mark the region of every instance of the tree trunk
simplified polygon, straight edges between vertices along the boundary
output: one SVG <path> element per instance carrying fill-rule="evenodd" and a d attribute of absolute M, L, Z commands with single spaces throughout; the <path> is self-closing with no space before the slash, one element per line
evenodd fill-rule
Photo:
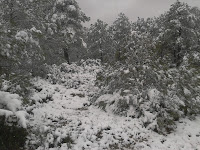
<path fill-rule="evenodd" d="M 63 48 L 64 53 L 64 57 L 65 59 L 68 63 L 69 64 L 70 64 L 69 57 L 69 52 L 68 48 Z"/>
<path fill-rule="evenodd" d="M 103 52 L 101 50 L 100 54 L 100 58 L 102 63 L 103 63 Z"/>
<path fill-rule="evenodd" d="M 121 51 L 120 50 L 116 50 L 115 57 L 116 61 L 120 61 L 121 55 Z"/>

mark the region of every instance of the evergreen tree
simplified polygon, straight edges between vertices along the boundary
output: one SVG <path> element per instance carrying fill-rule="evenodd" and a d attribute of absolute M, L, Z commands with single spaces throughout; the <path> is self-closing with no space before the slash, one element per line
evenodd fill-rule
<path fill-rule="evenodd" d="M 2 0 L 0 3 L 1 10 L 0 8 L 0 31 L 1 33 L 0 38 L 1 42 L 0 47 L 1 66 L 13 66 L 14 70 L 25 70 L 31 72 L 38 68 L 39 64 L 44 64 L 45 62 L 49 64 L 64 62 L 64 57 L 69 63 L 69 58 L 74 46 L 81 45 L 81 39 L 83 31 L 82 22 L 89 20 L 81 10 L 75 0 L 51 0 L 53 1 L 45 0 L 42 1 L 38 0 L 29 1 L 25 0 Z M 16 69 L 16 65 L 19 69 Z"/>
<path fill-rule="evenodd" d="M 81 23 L 89 20 L 89 18 L 83 13 L 75 0 L 65 0 L 61 1 L 57 0 L 48 1 L 48 0 L 43 1 L 35 0 L 33 3 L 35 10 L 40 9 L 34 13 L 36 13 L 36 15 L 34 15 L 39 17 L 42 23 L 41 25 L 43 28 L 44 36 L 41 42 L 42 42 L 42 47 L 46 50 L 46 54 L 48 59 L 47 62 L 51 62 L 52 64 L 52 59 L 56 60 L 55 61 L 54 63 L 59 61 L 61 57 L 61 55 L 69 62 L 70 57 L 69 59 L 71 53 L 73 53 L 74 45 L 78 45 L 81 46 L 81 36 L 83 33 L 83 28 L 81 24 Z M 58 60 L 54 58 L 58 57 Z M 43 7 L 40 6 L 45 6 Z"/>
<path fill-rule="evenodd" d="M 33 68 L 30 67 L 35 63 L 42 59 L 42 57 L 38 43 L 37 39 L 36 39 L 32 36 L 31 19 L 30 21 L 31 15 L 29 12 L 30 8 L 28 8 L 29 4 L 29 1 L 19 0 L 18 1 L 14 0 L 2 0 L 4 1 L 0 1 L 1 11 L 1 16 L 0 14 L 1 20 L 1 33 L 0 38 L 1 42 L 0 47 L 1 66 L 6 66 L 11 71 L 20 72 L 21 70 L 25 70 L 29 71 Z"/>
<path fill-rule="evenodd" d="M 196 47 L 197 47 L 198 43 L 197 33 L 195 30 L 195 16 L 192 12 L 191 14 L 191 9 L 186 3 L 182 3 L 178 1 L 172 5 L 170 9 L 165 15 L 163 24 L 164 28 L 164 33 L 162 33 L 162 35 L 160 39 L 161 45 L 161 54 L 162 58 L 165 54 L 165 56 L 169 54 L 170 55 L 169 57 L 173 64 L 177 66 L 179 66 L 180 65 L 185 54 L 189 52 Z"/>
<path fill-rule="evenodd" d="M 112 35 L 112 39 L 114 43 L 114 47 L 116 51 L 115 54 L 116 61 L 124 61 L 126 58 L 126 47 L 131 41 L 131 24 L 129 20 L 125 15 L 126 14 L 120 13 L 118 18 L 114 21 L 113 25 L 110 27 L 110 31 Z"/>
<path fill-rule="evenodd" d="M 108 56 L 112 56 L 111 51 L 111 46 L 110 48 L 111 42 L 111 40 L 108 31 L 108 24 L 107 24 L 100 20 L 96 20 L 98 21 L 94 24 L 93 23 L 89 29 L 87 37 L 88 39 L 89 51 L 89 55 L 93 57 L 91 58 L 96 58 L 101 59 L 102 62 L 107 62 L 109 58 L 110 59 L 112 59 Z"/>

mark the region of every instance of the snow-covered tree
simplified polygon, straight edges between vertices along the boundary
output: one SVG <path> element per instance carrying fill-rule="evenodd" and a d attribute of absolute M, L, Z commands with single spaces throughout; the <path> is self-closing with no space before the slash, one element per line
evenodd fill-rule
<path fill-rule="evenodd" d="M 44 36 L 41 42 L 42 42 L 42 46 L 46 51 L 48 62 L 51 62 L 56 56 L 60 57 L 60 55 L 64 55 L 64 58 L 69 62 L 70 53 L 74 53 L 72 51 L 74 43 L 79 44 L 80 46 L 81 35 L 83 31 L 83 28 L 81 23 L 89 20 L 89 18 L 83 13 L 75 0 L 54 0 L 50 1 L 46 0 L 44 1 L 40 1 L 35 0 L 33 3 L 35 9 L 33 10 L 37 10 L 39 11 L 35 11 L 36 15 L 34 15 L 39 17 L 41 21 L 41 27 L 43 27 Z M 47 50 L 50 49 L 50 51 Z"/>
<path fill-rule="evenodd" d="M 116 61 L 121 61 L 125 60 L 126 56 L 126 47 L 131 41 L 131 24 L 128 18 L 124 15 L 126 14 L 120 13 L 118 17 L 114 22 L 110 28 L 111 29 L 109 29 L 112 35 L 112 39 L 114 43 L 114 47 L 116 52 L 115 53 Z"/>
<path fill-rule="evenodd" d="M 109 66 L 103 71 L 98 74 L 97 79 L 97 84 L 100 87 L 104 86 L 98 94 L 92 101 L 96 100 L 95 104 L 107 111 L 112 110 L 114 113 L 126 116 L 128 113 L 132 113 L 134 118 L 135 117 L 143 119 L 144 126 L 150 128 L 159 133 L 170 133 L 175 127 L 175 121 L 184 116 L 188 116 L 200 113 L 199 89 L 200 83 L 198 77 L 200 73 L 199 66 L 199 56 L 199 17 L 200 11 L 196 8 L 190 8 L 187 4 L 176 1 L 171 7 L 169 11 L 159 17 L 151 19 L 143 19 L 139 18 L 132 26 L 131 39 L 131 44 L 128 44 L 128 51 L 125 63 L 117 63 L 113 66 Z M 116 34 L 117 39 L 125 39 L 127 35 L 120 34 Z M 154 119 L 150 120 L 146 119 L 152 115 Z M 119 27 L 116 33 L 120 31 Z M 119 40 L 124 47 L 123 42 Z M 114 33 L 112 37 L 116 37 Z"/>
<path fill-rule="evenodd" d="M 12 0 L 7 0 L 9 1 L 2 0 L 1 2 L 0 0 L 1 13 L 0 11 L 1 23 L 0 28 L 1 32 L 0 39 L 1 41 L 0 48 L 1 66 L 6 67 L 13 71 L 18 72 L 23 68 L 23 70 L 31 71 L 32 67 L 31 66 L 35 63 L 40 62 L 41 59 L 42 61 L 42 54 L 40 50 L 41 50 L 39 46 L 38 39 L 35 37 L 33 37 L 33 31 L 34 33 L 31 23 L 31 16 L 29 12 L 29 8 L 28 7 L 29 1 L 19 0 L 20 1 Z M 21 69 L 18 68 L 20 67 Z"/>
<path fill-rule="evenodd" d="M 164 30 L 160 39 L 161 51 L 161 57 L 165 57 L 166 55 L 170 55 L 169 57 L 174 65 L 175 63 L 177 67 L 180 65 L 185 54 L 197 48 L 198 46 L 198 38 L 197 33 L 195 27 L 197 16 L 193 13 L 191 11 L 191 7 L 190 7 L 185 3 L 183 3 L 178 1 L 172 5 L 170 9 L 164 16 L 163 24 Z"/>
<path fill-rule="evenodd" d="M 108 24 L 100 20 L 96 20 L 98 21 L 91 25 L 91 27 L 89 29 L 87 37 L 88 40 L 87 40 L 89 48 L 89 56 L 93 58 L 96 58 L 101 59 L 102 62 L 107 62 L 109 58 L 110 59 L 112 58 L 109 56 L 113 56 L 111 54 L 112 49 L 111 47 L 112 43 L 108 30 Z"/>
<path fill-rule="evenodd" d="M 2 66 L 7 66 L 8 69 L 11 66 L 13 66 L 14 70 L 25 70 L 29 72 L 35 71 L 38 72 L 37 67 L 44 63 L 52 64 L 55 63 L 60 63 L 64 61 L 64 58 L 69 62 L 70 53 L 75 45 L 81 45 L 81 38 L 83 30 L 81 23 L 90 19 L 83 13 L 75 0 L 51 0 L 53 1 L 46 0 L 42 1 L 36 0 L 31 1 L 21 0 L 2 0 L 0 3 L 1 10 L 0 11 L 0 31 L 1 33 L 0 38 L 1 42 L 0 47 L 0 54 Z M 20 69 L 16 69 L 17 65 Z"/>

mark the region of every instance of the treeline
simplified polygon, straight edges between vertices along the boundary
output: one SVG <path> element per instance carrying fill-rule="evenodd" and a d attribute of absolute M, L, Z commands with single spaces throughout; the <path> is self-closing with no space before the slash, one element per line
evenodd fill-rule
<path fill-rule="evenodd" d="M 116 114 L 140 119 L 145 127 L 153 130 L 159 133 L 171 133 L 176 127 L 175 121 L 178 121 L 181 117 L 190 116 L 192 120 L 196 115 L 200 113 L 200 41 L 200 12 L 199 8 L 189 6 L 185 3 L 178 1 L 171 5 L 170 10 L 158 17 L 144 19 L 140 18 L 135 22 L 131 23 L 127 17 L 121 13 L 115 22 L 110 26 L 99 20 L 95 24 L 90 27 L 88 34 L 89 51 L 92 57 L 100 59 L 108 66 L 97 76 L 97 84 L 101 90 L 90 100 L 96 105 L 106 111 L 112 111 Z"/>
<path fill-rule="evenodd" d="M 41 1 L 37 0 L 30 1 L 20 0 L 2 0 L 0 3 L 0 60 L 0 73 L 11 72 L 18 70 L 25 70 L 37 75 L 40 70 L 36 69 L 43 64 L 60 64 L 66 61 L 69 63 L 83 59 L 91 58 L 95 59 L 99 59 L 104 63 L 115 64 L 116 62 L 125 63 L 131 61 L 147 63 L 151 59 L 160 64 L 179 67 L 183 61 L 184 56 L 189 55 L 193 59 L 193 54 L 199 52 L 200 38 L 200 28 L 198 25 L 200 22 L 200 10 L 195 7 L 191 7 L 186 4 L 178 1 L 171 6 L 170 10 L 158 17 L 150 18 L 146 19 L 140 18 L 135 22 L 130 22 L 128 18 L 122 12 L 111 26 L 100 20 L 93 24 L 88 28 L 83 28 L 82 23 L 90 19 L 83 13 L 75 0 L 54 0 L 50 1 L 46 0 Z M 198 65 L 197 59 L 193 65 Z"/>
<path fill-rule="evenodd" d="M 170 10 L 163 14 L 158 17 L 150 18 L 146 19 L 140 18 L 135 22 L 130 22 L 128 18 L 121 12 L 118 17 L 115 21 L 111 26 L 100 20 L 96 20 L 98 21 L 90 27 L 87 35 L 87 39 L 88 47 L 91 57 L 100 59 L 104 62 L 110 62 L 117 61 L 125 63 L 129 60 L 132 61 L 143 61 L 144 63 L 149 60 L 143 58 L 144 54 L 152 57 L 151 59 L 160 63 L 158 64 L 163 64 L 171 66 L 180 66 L 183 61 L 184 56 L 194 53 L 198 53 L 200 44 L 200 29 L 199 25 L 200 21 L 200 10 L 195 7 L 191 7 L 184 3 L 178 1 L 172 5 L 171 4 Z M 143 52 L 142 57 L 137 57 L 141 60 L 136 60 L 133 55 L 133 53 L 138 55 Z"/>

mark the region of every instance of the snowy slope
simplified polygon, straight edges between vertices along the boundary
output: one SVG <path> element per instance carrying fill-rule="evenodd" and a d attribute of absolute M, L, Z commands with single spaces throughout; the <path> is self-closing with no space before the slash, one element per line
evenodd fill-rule
<path fill-rule="evenodd" d="M 159 135 L 156 133 L 143 127 L 141 120 L 128 117 L 122 117 L 109 113 L 107 113 L 100 109 L 90 104 L 88 96 L 98 88 L 94 86 L 95 74 L 92 72 L 85 71 L 80 74 L 75 73 L 72 75 L 74 79 L 81 76 L 85 78 L 85 80 L 81 85 L 76 88 L 67 88 L 65 84 L 53 84 L 48 81 L 40 79 L 35 79 L 34 83 L 38 90 L 33 94 L 32 99 L 35 103 L 25 109 L 31 114 L 29 120 L 31 128 L 33 133 L 29 137 L 28 142 L 29 148 L 35 146 L 39 150 L 49 149 L 54 150 L 65 150 L 69 149 L 76 150 L 80 150 L 84 149 L 89 150 L 99 150 L 108 149 L 115 150 L 119 149 L 130 150 L 134 149 L 139 150 L 200 150 L 200 116 L 195 120 L 191 121 L 188 119 L 184 119 L 179 121 L 177 130 L 173 133 L 167 136 Z"/>

